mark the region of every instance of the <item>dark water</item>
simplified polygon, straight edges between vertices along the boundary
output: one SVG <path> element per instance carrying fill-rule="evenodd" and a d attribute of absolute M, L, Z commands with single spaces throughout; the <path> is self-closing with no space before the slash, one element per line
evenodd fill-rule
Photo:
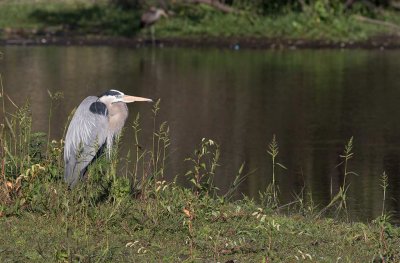
<path fill-rule="evenodd" d="M 215 139 L 221 146 L 221 167 L 217 170 L 216 184 L 224 190 L 233 179 L 242 163 L 246 163 L 246 172 L 256 169 L 240 187 L 240 191 L 255 198 L 260 190 L 264 190 L 271 178 L 271 163 L 266 151 L 274 133 L 277 137 L 280 149 L 278 160 L 289 170 L 278 170 L 278 179 L 283 203 L 293 200 L 293 195 L 304 187 L 313 192 L 314 203 L 325 205 L 330 198 L 331 189 L 336 192 L 343 179 L 341 168 L 335 166 L 341 161 L 339 157 L 347 140 L 354 135 L 354 158 L 350 160 L 349 168 L 360 175 L 350 175 L 349 204 L 352 216 L 366 221 L 375 218 L 381 214 L 382 192 L 379 179 L 384 170 L 389 176 L 389 186 L 386 206 L 395 212 L 395 218 L 399 219 L 400 195 L 400 51 L 238 51 L 207 49 L 163 49 L 159 50 L 98 47 L 0 47 L 4 54 L 0 64 L 0 71 L 6 91 L 18 103 L 23 103 L 28 97 L 32 104 L 34 130 L 47 130 L 50 99 L 46 91 L 63 91 L 65 98 L 56 109 L 52 125 L 52 136 L 60 139 L 69 113 L 86 96 L 99 94 L 108 89 L 118 89 L 128 94 L 162 99 L 160 119 L 168 121 L 171 131 L 171 152 L 167 171 L 169 178 L 186 173 L 183 162 L 203 137 Z M 144 137 L 148 138 L 152 132 L 151 115 L 151 105 L 138 103 L 130 106 L 131 118 L 138 110 L 142 116 Z M 124 147 L 129 147 L 131 142 L 126 135 Z M 130 117 L 127 127 L 133 122 Z"/>

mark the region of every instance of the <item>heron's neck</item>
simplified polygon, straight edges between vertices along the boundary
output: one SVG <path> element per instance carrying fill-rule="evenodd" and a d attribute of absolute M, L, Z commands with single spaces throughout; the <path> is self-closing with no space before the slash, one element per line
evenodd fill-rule
<path fill-rule="evenodd" d="M 163 13 L 162 11 L 158 9 L 157 11 L 156 9 L 156 14 L 155 15 L 157 20 L 160 19 Z"/>
<path fill-rule="evenodd" d="M 119 135 L 123 127 L 125 122 L 128 115 L 128 111 L 127 106 L 126 104 L 122 102 L 117 102 L 119 103 L 115 103 L 107 105 L 109 117 L 109 133 L 112 135 Z"/>

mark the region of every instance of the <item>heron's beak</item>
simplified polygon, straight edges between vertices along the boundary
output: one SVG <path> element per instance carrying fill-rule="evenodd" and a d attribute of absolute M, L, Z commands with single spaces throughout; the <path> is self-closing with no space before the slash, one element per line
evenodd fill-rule
<path fill-rule="evenodd" d="M 163 12 L 160 14 L 166 18 L 169 18 L 168 14 L 166 12 Z"/>
<path fill-rule="evenodd" d="M 154 101 L 151 99 L 140 97 L 125 95 L 124 95 L 122 99 L 124 103 L 129 103 L 137 101 L 152 102 Z"/>

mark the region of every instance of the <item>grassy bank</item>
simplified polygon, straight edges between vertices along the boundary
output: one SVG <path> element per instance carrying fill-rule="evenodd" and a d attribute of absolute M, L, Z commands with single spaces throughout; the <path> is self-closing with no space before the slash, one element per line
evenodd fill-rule
<path fill-rule="evenodd" d="M 134 122 L 127 124 L 133 127 L 133 134 L 126 134 L 135 146 L 133 151 L 122 157 L 116 148 L 109 162 L 103 157 L 90 168 L 87 179 L 72 190 L 68 190 L 63 181 L 62 140 L 51 141 L 44 133 L 33 132 L 31 128 L 32 120 L 28 103 L 15 110 L 6 110 L 3 89 L 0 104 L 2 114 L 0 136 L 0 262 L 41 262 L 45 261 L 56 262 L 224 262 L 236 260 L 246 262 L 289 262 L 300 261 L 323 262 L 399 262 L 400 229 L 390 224 L 383 202 L 382 216 L 370 223 L 350 222 L 346 217 L 346 194 L 352 171 L 346 167 L 352 156 L 352 139 L 346 144 L 342 155 L 344 182 L 330 204 L 319 210 L 309 197 L 301 192 L 291 204 L 280 204 L 279 199 L 279 187 L 275 180 L 275 170 L 286 168 L 278 162 L 279 146 L 275 136 L 267 148 L 273 169 L 268 178 L 273 178 L 267 189 L 261 193 L 259 203 L 244 197 L 236 201 L 231 200 L 238 185 L 246 176 L 241 168 L 228 193 L 220 193 L 213 183 L 214 177 L 219 176 L 218 167 L 220 150 L 217 142 L 204 138 L 185 161 L 191 165 L 185 176 L 192 187 L 186 188 L 164 180 L 170 142 L 168 124 L 159 119 L 160 102 L 155 103 L 152 110 L 154 127 L 152 142 L 147 148 L 141 143 L 140 116 L 136 117 Z M 49 112 L 49 135 L 52 119 L 52 111 L 62 97 L 61 93 L 49 94 L 52 103 Z M 382 176 L 382 196 L 384 201 L 388 177 Z"/>
<path fill-rule="evenodd" d="M 49 206 L 40 211 L 26 211 L 0 218 L 1 242 L 0 258 L 2 262 L 43 262 L 44 260 L 52 262 L 152 262 L 225 262 L 236 259 L 240 262 L 293 262 L 297 261 L 320 262 L 398 262 L 400 258 L 399 252 L 400 236 L 399 230 L 388 225 L 353 223 L 344 223 L 329 219 L 319 219 L 299 213 L 287 216 L 259 206 L 248 200 L 227 203 L 220 200 L 206 197 L 200 198 L 189 191 L 168 183 L 159 190 L 151 190 L 146 197 L 115 199 L 92 205 L 87 199 L 90 189 L 68 192 L 54 184 L 48 184 L 42 194 Z"/>
<path fill-rule="evenodd" d="M 345 10 L 343 6 L 329 6 L 327 1 L 316 1 L 315 4 L 310 4 L 306 10 L 301 11 L 291 8 L 275 13 L 258 13 L 250 9 L 242 8 L 239 13 L 233 13 L 227 14 L 207 5 L 201 5 L 175 4 L 170 6 L 171 15 L 169 19 L 164 19 L 156 24 L 156 36 L 160 38 L 192 38 L 205 37 L 214 38 L 239 37 L 316 40 L 347 41 L 358 41 L 367 40 L 377 36 L 398 34 L 400 19 L 396 10 L 382 8 L 369 10 L 362 6 L 356 7 L 350 10 Z M 99 1 L 95 4 L 85 1 L 65 1 L 55 2 L 41 1 L 34 3 L 26 1 L 2 1 L 0 5 L 0 26 L 3 30 L 2 37 L 7 38 L 17 35 L 25 37 L 32 35 L 53 35 L 57 36 L 70 35 L 99 35 L 149 38 L 149 31 L 139 28 L 141 9 L 126 9 Z"/>

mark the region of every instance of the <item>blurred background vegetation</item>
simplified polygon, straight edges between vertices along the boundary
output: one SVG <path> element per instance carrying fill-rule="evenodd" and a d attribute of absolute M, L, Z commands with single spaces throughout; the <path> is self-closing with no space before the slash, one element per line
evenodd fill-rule
<path fill-rule="evenodd" d="M 344 41 L 363 40 L 382 35 L 397 35 L 400 31 L 400 21 L 399 17 L 400 1 L 390 0 L 57 0 L 38 0 L 34 1 L 20 0 L 0 0 L 0 36 L 6 38 L 16 34 L 21 35 L 63 35 L 68 34 L 121 36 L 130 37 L 134 36 L 149 37 L 148 31 L 140 27 L 141 16 L 153 7 L 162 9 L 168 14 L 168 18 L 160 19 L 155 27 L 158 37 L 255 37 L 336 40 Z"/>

